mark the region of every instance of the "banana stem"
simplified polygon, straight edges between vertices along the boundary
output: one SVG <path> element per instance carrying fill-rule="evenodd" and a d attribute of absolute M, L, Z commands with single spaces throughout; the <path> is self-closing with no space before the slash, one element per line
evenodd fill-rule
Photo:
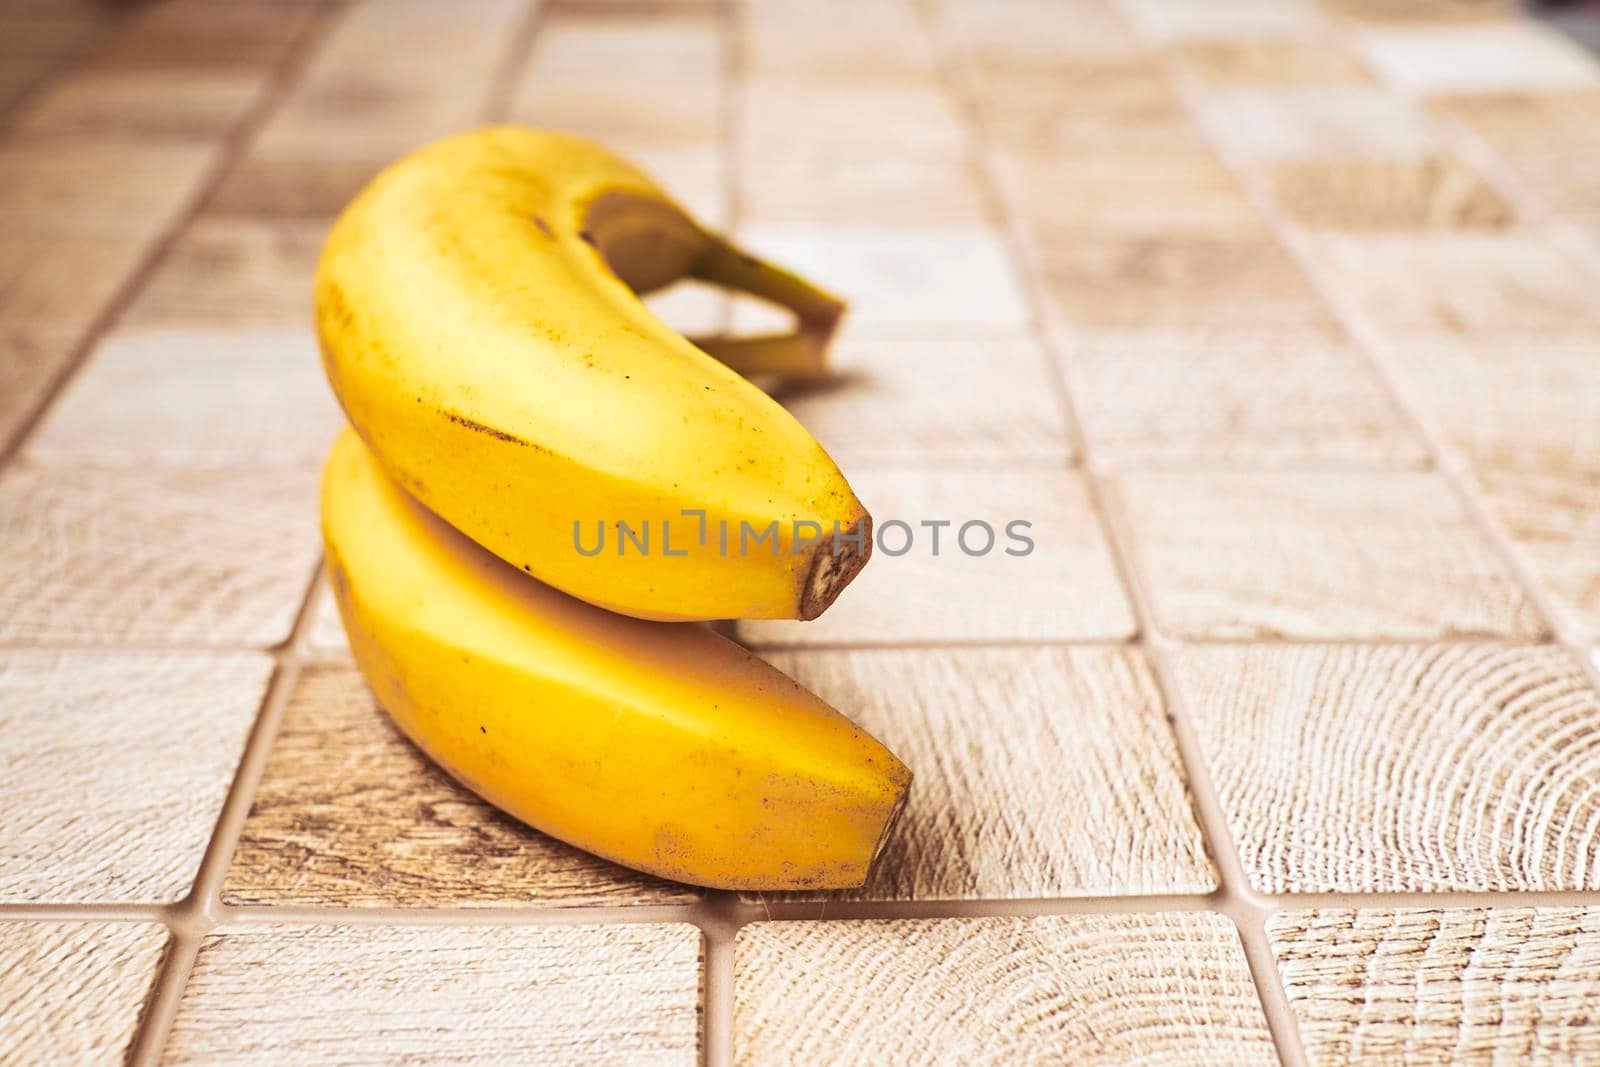
<path fill-rule="evenodd" d="M 691 338 L 691 342 L 744 377 L 774 375 L 793 380 L 801 380 L 826 377 L 827 365 L 825 347 L 810 336 L 800 333 L 749 337 L 712 336 Z"/>
<path fill-rule="evenodd" d="M 825 348 L 846 309 L 844 301 L 794 274 L 750 255 L 722 238 L 713 237 L 708 247 L 690 268 L 690 276 L 732 290 L 756 296 L 792 310 L 798 318 L 800 334 L 814 336 L 820 348 Z"/>

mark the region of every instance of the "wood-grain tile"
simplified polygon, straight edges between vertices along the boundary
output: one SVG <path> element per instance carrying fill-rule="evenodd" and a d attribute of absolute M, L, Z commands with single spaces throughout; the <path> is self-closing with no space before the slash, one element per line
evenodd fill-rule
<path fill-rule="evenodd" d="M 1528 18 L 1477 26 L 1470 25 L 1380 30 L 1364 34 L 1360 42 L 1368 62 L 1387 83 L 1403 92 L 1421 95 L 1529 90 L 1548 91 L 1592 90 L 1600 87 L 1600 63 L 1576 41 Z"/>
<path fill-rule="evenodd" d="M 267 75 L 261 70 L 160 69 L 156 70 L 90 69 L 66 73 L 37 94 L 14 120 L 15 128 L 32 135 L 110 138 L 203 140 L 223 136 L 241 119 L 267 85 Z"/>
<path fill-rule="evenodd" d="M 1195 79 L 1208 86 L 1256 86 L 1366 85 L 1371 83 L 1370 74 L 1357 56 L 1320 38 L 1265 38 L 1257 39 L 1188 41 L 1172 46 L 1164 54 Z"/>
<path fill-rule="evenodd" d="M 76 340 L 72 335 L 46 329 L 37 329 L 0 327 L 0 451 L 7 449 L 33 416 L 34 412 L 45 400 L 56 377 L 63 372 L 76 350 Z"/>
<path fill-rule="evenodd" d="M 740 242 L 756 254 L 809 277 L 826 279 L 830 289 L 852 302 L 846 330 L 916 332 L 926 337 L 949 327 L 1015 329 L 1027 323 L 1027 315 L 1020 287 L 998 233 L 983 226 L 913 227 L 769 224 L 740 227 Z"/>
<path fill-rule="evenodd" d="M 974 1065 L 1059 1062 L 1090 1064 L 1227 1062 L 1240 1064 L 1277 1062 L 1236 932 L 1226 918 L 1205 912 L 1160 915 L 1093 915 L 869 921 L 757 923 L 741 929 L 734 947 L 736 1064 L 918 1063 L 932 1055 Z"/>
<path fill-rule="evenodd" d="M 1479 467 L 1600 473 L 1600 330 L 1592 334 L 1566 335 L 1554 332 L 1488 333 L 1442 341 L 1386 345 L 1383 354 L 1417 409 L 1425 413 L 1452 446 Z"/>
<path fill-rule="evenodd" d="M 898 155 L 862 157 L 807 153 L 796 156 L 746 155 L 740 163 L 741 218 L 751 224 L 970 225 L 982 225 L 988 216 L 975 164 L 960 156 L 916 158 Z"/>
<path fill-rule="evenodd" d="M 1069 471 L 1044 467 L 1030 470 L 940 471 L 873 469 L 851 472 L 851 483 L 873 516 L 877 537 L 873 561 L 824 615 L 810 622 L 754 621 L 739 623 L 740 636 L 759 645 L 876 644 L 924 641 L 1120 639 L 1134 632 L 1134 620 L 1081 476 Z M 987 523 L 996 535 L 987 553 L 969 556 L 958 544 L 959 531 L 969 523 Z M 990 546 L 981 525 L 969 527 L 965 543 L 975 554 Z M 923 523 L 949 522 L 938 530 Z"/>
<path fill-rule="evenodd" d="M 909 3 L 862 4 L 847 0 L 818 0 L 813 4 L 765 3 L 754 6 L 742 26 L 743 63 L 754 80 L 789 79 L 822 85 L 934 82 L 938 76 L 936 49 L 918 14 Z M 847 22 L 850 32 L 839 33 L 839 27 Z"/>
<path fill-rule="evenodd" d="M 331 221 L 368 181 L 392 159 L 386 156 L 367 159 L 283 158 L 251 150 L 233 164 L 205 202 L 205 212 L 208 217 L 242 216 L 266 220 L 305 219 Z"/>
<path fill-rule="evenodd" d="M 300 470 L 104 470 L 13 465 L 0 479 L 0 578 L 0 639 L 87 642 L 181 643 L 214 646 L 269 646 L 287 639 L 317 559 L 316 474 Z"/>
<path fill-rule="evenodd" d="M 1253 86 L 1218 88 L 1199 96 L 1199 119 L 1218 145 L 1233 157 L 1252 162 L 1304 159 L 1414 158 L 1435 153 L 1440 146 L 1422 115 L 1403 101 L 1377 88 L 1350 86 L 1298 86 L 1266 88 Z"/>
<path fill-rule="evenodd" d="M 1571 628 L 1600 641 L 1600 506 L 1600 468 L 1587 473 L 1522 471 L 1490 468 L 1479 470 L 1478 478 L 1485 488 L 1492 513 L 1533 566 L 1534 571 Z"/>
<path fill-rule="evenodd" d="M 1154 681 L 1139 655 L 1123 648 L 1045 648 L 790 652 L 769 656 L 773 662 L 887 744 L 917 775 L 911 798 L 866 887 L 842 896 L 876 900 L 997 899 L 1157 893 L 1206 893 L 1215 887 L 1215 876 L 1186 794 L 1184 774 Z M 812 893 L 809 900 L 841 896 Z"/>
<path fill-rule="evenodd" d="M 698 1064 L 701 934 L 693 925 L 629 925 L 593 926 L 286 926 L 224 930 L 205 939 L 181 1001 L 162 1062 L 264 1064 L 346 1062 Z"/>
<path fill-rule="evenodd" d="M 1113 503 L 1124 514 L 1163 629 L 1183 637 L 1235 639 L 1253 637 L 1403 639 L 1464 635 L 1538 636 L 1544 632 L 1536 611 L 1443 479 L 1427 473 L 1137 473 L 1114 479 Z"/>
<path fill-rule="evenodd" d="M 29 443 L 30 454 L 43 462 L 65 466 L 293 467 L 316 472 L 343 419 L 322 372 L 315 338 L 309 328 L 297 330 L 152 331 L 116 333 L 103 340 Z"/>
<path fill-rule="evenodd" d="M 93 324 L 151 248 L 153 235 L 127 234 L 57 234 L 12 230 L 0 244 L 0 330 L 76 340 Z"/>
<path fill-rule="evenodd" d="M 848 472 L 869 465 L 987 465 L 1012 461 L 1066 461 L 1071 455 L 1064 414 L 1056 396 L 1043 352 L 1024 335 L 998 335 L 981 338 L 932 340 L 846 339 L 829 356 L 838 376 L 820 386 L 780 391 L 777 396 Z"/>
<path fill-rule="evenodd" d="M 1600 309 L 1593 297 L 1595 282 L 1576 260 L 1548 242 L 1521 230 L 1501 234 L 1437 233 L 1422 235 L 1324 235 L 1315 240 L 1314 253 L 1329 285 L 1342 294 L 1377 333 L 1393 340 L 1438 338 L 1442 335 L 1500 332 L 1580 331 L 1600 336 Z"/>
<path fill-rule="evenodd" d="M 1038 59 L 1129 56 L 1137 53 L 1138 45 L 1122 20 L 1109 6 L 1096 0 L 1011 0 L 1008 18 L 996 18 L 990 6 L 980 3 L 943 3 L 934 8 L 951 40 L 959 45 L 962 52 L 978 64 L 993 67 L 1024 65 Z"/>
<path fill-rule="evenodd" d="M 1517 6 L 1504 0 L 1319 0 L 1331 14 L 1355 23 L 1376 26 L 1426 25 L 1495 22 L 1518 17 L 1520 13 Z"/>
<path fill-rule="evenodd" d="M 1157 62 L 1144 57 L 1053 55 L 974 66 L 970 78 L 977 122 L 994 144 L 1021 154 L 1061 155 L 1091 149 L 1180 148 L 1203 149 L 1205 143 Z M 1061 92 L 1062 85 L 1071 85 L 1072 92 Z"/>
<path fill-rule="evenodd" d="M 628 871 L 534 831 L 497 810 L 455 782 L 398 733 L 352 665 L 330 664 L 306 667 L 296 685 L 221 891 L 228 903 L 406 907 L 538 904 L 548 906 L 684 903 L 697 900 L 700 891 Z"/>
<path fill-rule="evenodd" d="M 154 923 L 10 921 L 0 921 L 0 1060 L 10 1063 L 113 1065 L 125 1063 L 167 942 L 166 928 Z"/>
<path fill-rule="evenodd" d="M 1600 777 L 1600 700 L 1570 652 L 1552 647 L 1451 644 L 1432 646 L 1232 646 L 1184 648 L 1177 658 L 1177 675 L 1247 874 L 1257 890 L 1270 893 L 1600 890 L 1600 798 L 1591 787 Z"/>
<path fill-rule="evenodd" d="M 1427 157 L 1416 160 L 1345 162 L 1310 161 L 1280 164 L 1273 169 L 1270 177 L 1276 201 L 1289 219 L 1307 228 L 1344 231 L 1505 230 L 1516 222 L 1515 210 L 1488 183 L 1452 157 Z"/>
<path fill-rule="evenodd" d="M 51 235 L 153 236 L 159 234 L 196 193 L 217 158 L 217 147 L 209 143 L 94 138 L 12 137 L 0 144 L 0 225 L 11 231 L 34 231 Z"/>
<path fill-rule="evenodd" d="M 1592 155 L 1600 151 L 1600 89 L 1587 91 L 1561 92 L 1530 91 L 1438 96 L 1428 102 L 1429 111 L 1459 120 L 1488 142 L 1500 155 L 1514 162 L 1525 157 L 1544 157 L 1564 151 Z"/>
<path fill-rule="evenodd" d="M 1338 339 L 1309 332 L 1223 330 L 1090 332 L 1066 340 L 1064 362 L 1077 414 L 1099 461 L 1125 467 L 1244 467 L 1349 466 L 1412 467 L 1423 465 L 1427 454 L 1361 354 Z"/>
<path fill-rule="evenodd" d="M 197 870 L 272 671 L 272 660 L 258 653 L 218 654 L 97 650 L 11 650 L 0 653 L 0 768 L 0 900 L 7 903 L 170 902 L 186 896 Z"/>
<path fill-rule="evenodd" d="M 935 83 L 911 82 L 869 86 L 820 87 L 781 81 L 751 81 L 741 86 L 736 101 L 740 147 L 748 158 L 759 160 L 798 156 L 827 159 L 843 155 L 869 159 L 928 158 L 958 159 L 971 150 L 970 136 L 954 101 Z"/>
<path fill-rule="evenodd" d="M 143 8 L 94 58 L 96 68 L 167 68 L 266 69 L 283 60 L 313 11 L 313 4 L 283 3 L 272 0 L 230 0 L 222 5 L 205 0 L 172 0 Z"/>
<path fill-rule="evenodd" d="M 314 269 L 327 226 L 322 220 L 289 221 L 204 217 L 190 225 L 155 270 L 119 322 L 125 328 L 154 329 L 191 329 L 260 327 L 304 328 L 310 320 Z"/>
<path fill-rule="evenodd" d="M 1475 908 L 1427 909 L 1324 909 L 1281 913 L 1268 920 L 1268 930 L 1308 1059 L 1317 1066 L 1357 1063 L 1479 1063 L 1576 1064 L 1600 1060 L 1600 1024 L 1593 1011 L 1600 992 L 1600 908 Z"/>

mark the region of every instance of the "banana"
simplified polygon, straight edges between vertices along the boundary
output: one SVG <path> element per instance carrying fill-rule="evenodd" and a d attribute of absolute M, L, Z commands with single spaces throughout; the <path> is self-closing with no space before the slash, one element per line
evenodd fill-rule
<path fill-rule="evenodd" d="M 330 231 L 316 274 L 316 319 L 325 370 L 352 424 L 396 481 L 434 512 L 491 552 L 549 584 L 606 609 L 648 619 L 813 618 L 825 610 L 871 555 L 870 516 L 826 452 L 785 410 L 726 364 L 757 373 L 813 374 L 844 307 L 837 299 L 705 232 L 642 173 L 592 143 L 568 134 L 496 126 L 435 142 L 390 166 L 353 200 Z M 681 277 L 697 278 L 752 293 L 794 310 L 799 327 L 791 336 L 706 341 L 710 354 L 662 324 L 637 297 Z"/>
<path fill-rule="evenodd" d="M 357 664 L 400 729 L 455 778 L 498 807 L 548 834 L 621 864 L 672 879 L 715 887 L 747 889 L 843 888 L 862 884 L 904 801 L 912 774 L 888 749 L 797 683 L 707 627 L 627 619 L 573 599 L 514 570 L 428 512 L 393 483 L 358 437 L 347 427 L 326 461 L 321 499 L 328 572 Z"/>

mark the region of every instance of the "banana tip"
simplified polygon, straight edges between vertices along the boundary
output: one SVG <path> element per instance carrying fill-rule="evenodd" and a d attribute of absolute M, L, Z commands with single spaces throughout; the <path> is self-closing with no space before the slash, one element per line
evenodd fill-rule
<path fill-rule="evenodd" d="M 815 548 L 800 603 L 800 620 L 809 621 L 821 615 L 864 567 L 871 555 L 872 535 L 870 515 L 863 513 L 862 518 L 838 536 L 821 539 Z"/>

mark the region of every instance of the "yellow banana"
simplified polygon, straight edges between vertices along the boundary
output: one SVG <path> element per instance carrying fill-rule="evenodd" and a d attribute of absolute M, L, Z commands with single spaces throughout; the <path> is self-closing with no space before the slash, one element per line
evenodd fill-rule
<path fill-rule="evenodd" d="M 637 296 L 686 275 L 741 289 L 794 309 L 799 325 L 794 336 L 707 342 L 724 360 L 753 372 L 812 370 L 843 309 L 839 300 L 705 232 L 642 173 L 593 144 L 568 134 L 498 126 L 435 142 L 385 169 L 347 208 L 328 235 L 316 275 L 316 316 L 325 369 L 350 420 L 393 478 L 451 525 L 511 564 L 567 592 L 614 611 L 652 619 L 813 618 L 824 610 L 864 564 L 871 548 L 870 517 L 825 451 L 785 410 L 734 371 L 662 324 Z"/>
<path fill-rule="evenodd" d="M 630 867 L 698 885 L 749 889 L 837 888 L 861 885 L 906 796 L 912 774 L 884 746 L 782 673 L 704 626 L 630 620 L 583 603 L 520 574 L 455 531 L 395 486 L 353 431 L 345 430 L 326 463 L 322 494 L 322 517 L 330 577 L 357 663 L 398 726 L 448 772 L 492 803 L 554 837 Z"/>

